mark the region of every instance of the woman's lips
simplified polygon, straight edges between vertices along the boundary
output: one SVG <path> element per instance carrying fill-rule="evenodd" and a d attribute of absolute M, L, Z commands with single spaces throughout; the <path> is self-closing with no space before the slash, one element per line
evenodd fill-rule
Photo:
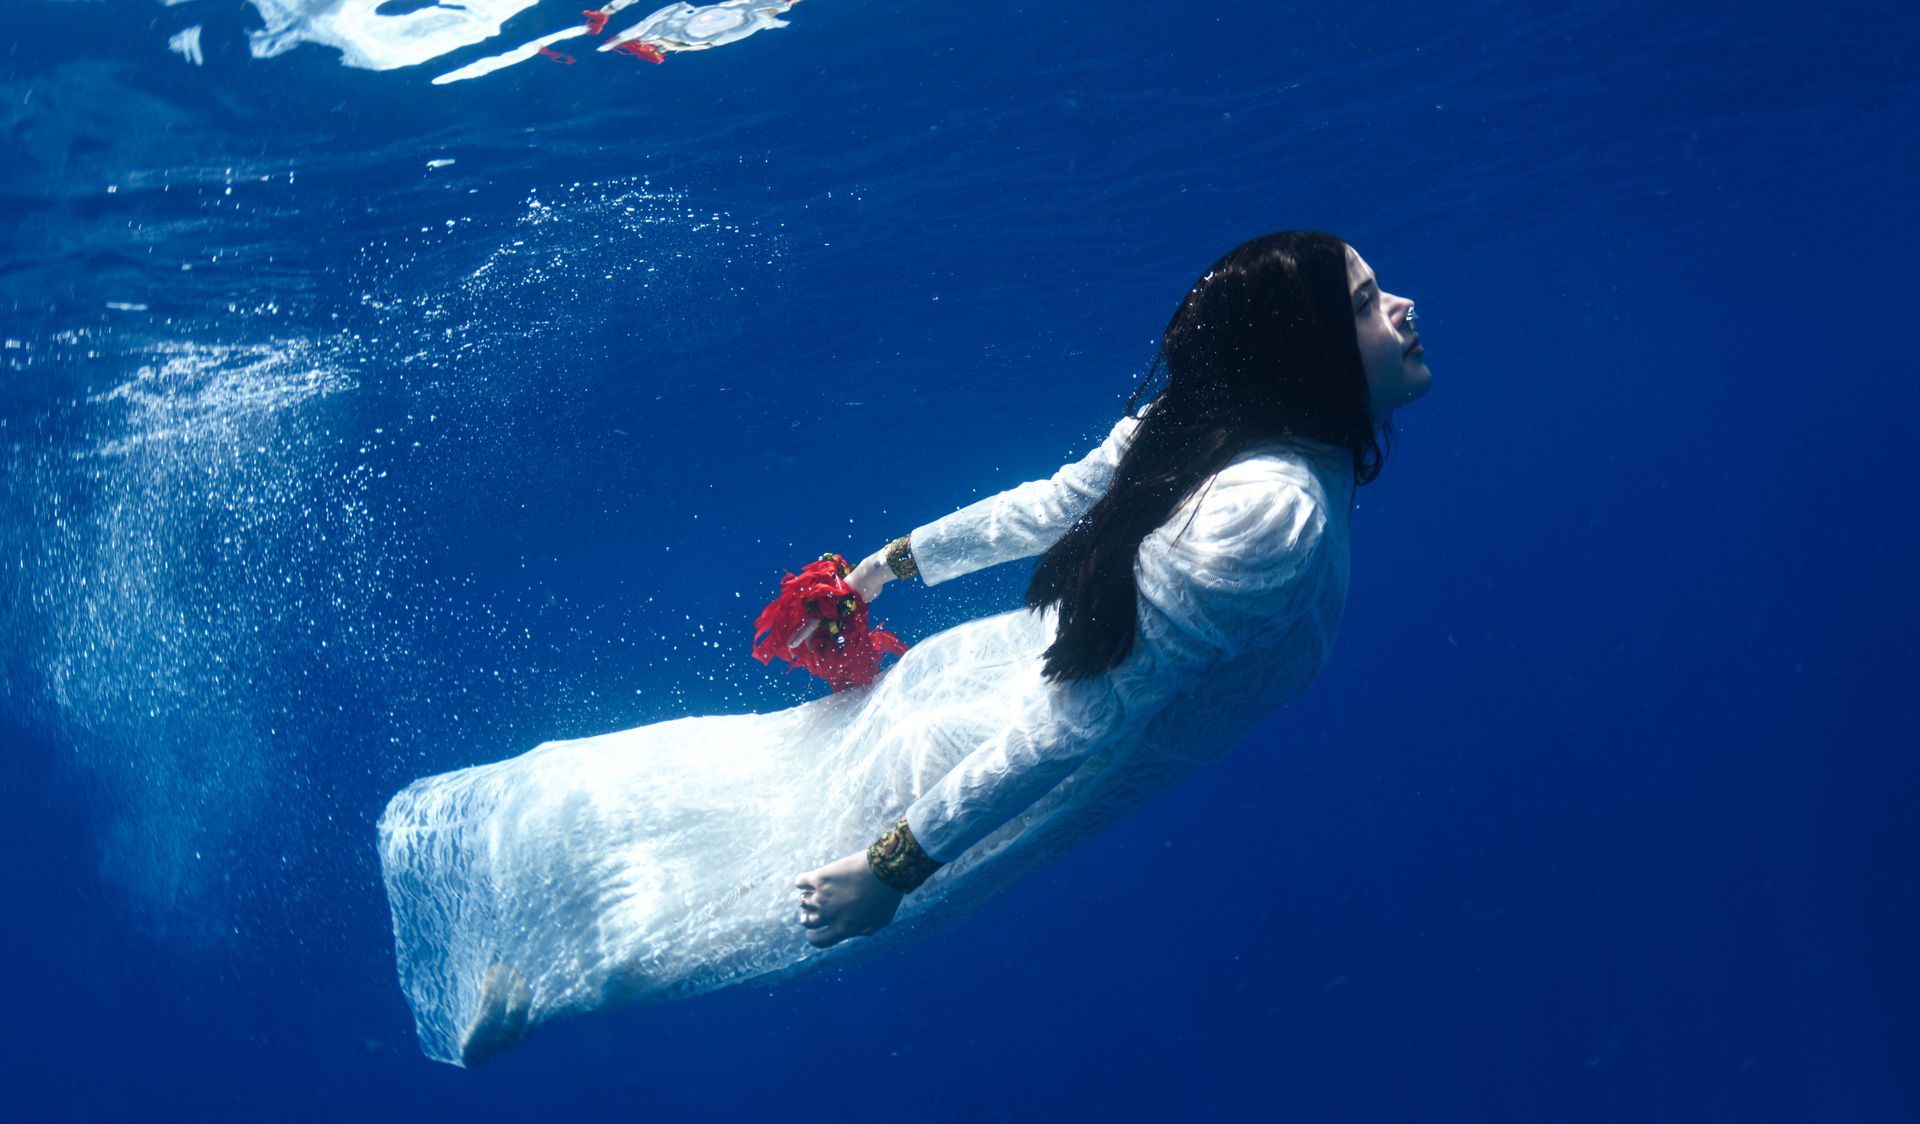
<path fill-rule="evenodd" d="M 1413 342 L 1408 348 L 1405 353 L 1407 356 L 1424 354 L 1424 349 L 1419 340 L 1417 335 Z"/>

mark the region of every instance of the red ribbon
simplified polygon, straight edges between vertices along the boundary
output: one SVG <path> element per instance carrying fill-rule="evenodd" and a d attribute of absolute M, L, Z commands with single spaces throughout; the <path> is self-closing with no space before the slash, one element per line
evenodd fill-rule
<path fill-rule="evenodd" d="M 789 573 L 782 579 L 780 595 L 761 612 L 755 623 L 756 632 L 752 655 L 765 665 L 777 656 L 826 680 L 833 691 L 870 684 L 877 678 L 882 655 L 903 655 L 909 647 L 895 635 L 869 623 L 867 602 L 843 580 L 850 569 L 842 556 L 832 555 L 805 566 L 798 575 Z M 788 644 L 809 621 L 821 622 L 808 639 L 794 648 Z"/>

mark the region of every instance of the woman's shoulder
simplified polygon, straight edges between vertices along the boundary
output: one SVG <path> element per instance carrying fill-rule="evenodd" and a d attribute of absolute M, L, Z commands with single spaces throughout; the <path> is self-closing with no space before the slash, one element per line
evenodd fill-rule
<path fill-rule="evenodd" d="M 1306 454 L 1277 446 L 1249 451 L 1228 464 L 1179 506 L 1160 531 L 1162 548 L 1191 566 L 1262 566 L 1290 558 L 1293 565 L 1323 540 L 1336 510 L 1330 502 L 1328 489 Z"/>
<path fill-rule="evenodd" d="M 1258 502 L 1263 496 L 1278 504 L 1303 505 L 1323 511 L 1334 509 L 1340 497 L 1351 491 L 1340 486 L 1352 471 L 1344 461 L 1344 452 L 1330 446 L 1277 441 L 1262 444 L 1241 454 L 1216 474 L 1211 484 L 1227 498 L 1239 502 Z"/>

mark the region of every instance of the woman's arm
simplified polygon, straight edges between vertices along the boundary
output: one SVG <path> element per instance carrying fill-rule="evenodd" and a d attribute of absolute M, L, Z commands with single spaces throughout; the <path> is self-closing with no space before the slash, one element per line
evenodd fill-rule
<path fill-rule="evenodd" d="M 856 565 L 845 580 L 869 605 L 889 580 L 918 575 L 928 586 L 998 563 L 1039 554 L 1051 546 L 1105 493 L 1138 420 L 1122 417 L 1103 443 L 1080 461 L 1064 467 L 1047 480 L 1029 482 L 977 502 L 895 540 Z M 818 624 L 810 622 L 789 639 L 789 647 L 798 647 L 812 635 Z"/>
<path fill-rule="evenodd" d="M 1029 670 L 1018 721 L 964 758 L 908 808 L 904 820 L 919 844 L 935 861 L 950 861 L 985 838 L 1064 779 L 1093 753 L 1152 720 L 1171 700 L 1193 692 L 1218 663 L 1291 632 L 1313 601 L 1325 528 L 1322 505 L 1273 461 L 1247 461 L 1229 467 L 1142 543 L 1136 566 L 1143 625 L 1127 658 L 1104 675 L 1067 683 L 1041 679 L 1037 658 Z"/>
<path fill-rule="evenodd" d="M 1050 547 L 1104 495 L 1139 421 L 1125 416 L 1115 425 L 1101 445 L 1079 461 L 1062 468 L 1049 479 L 1029 482 L 979 501 L 911 532 L 912 556 L 922 580 L 930 586 L 1002 562 L 1037 555 Z"/>
<path fill-rule="evenodd" d="M 1006 730 L 983 743 L 922 794 L 877 845 L 887 852 L 866 861 L 873 871 L 858 871 L 855 855 L 802 877 L 802 881 L 837 870 L 859 876 L 842 883 L 832 905 L 803 908 L 812 942 L 822 947 L 886 924 L 903 894 L 1019 814 L 1079 767 L 1090 755 L 1148 722 L 1173 700 L 1194 690 L 1215 664 L 1292 629 L 1308 607 L 1313 581 L 1303 579 L 1320 573 L 1325 518 L 1320 503 L 1269 463 L 1247 461 L 1221 472 L 1189 522 L 1185 505 L 1142 545 L 1141 596 L 1161 622 L 1157 637 L 1140 636 L 1130 657 L 1105 675 L 1057 684 L 1040 677 L 1038 658 L 1028 670 L 1019 716 Z M 885 903 L 884 918 L 875 925 L 874 903 Z M 850 928 L 845 919 L 857 914 L 863 921 Z"/>
<path fill-rule="evenodd" d="M 1053 788 L 1117 730 L 1126 711 L 1114 692 L 1110 674 L 1077 683 L 1049 684 L 1037 676 L 1037 661 L 1020 719 L 1011 729 L 981 745 L 955 766 L 869 848 L 797 877 L 802 924 L 811 945 L 827 948 L 851 937 L 868 935 L 890 923 L 906 893 L 912 892 L 937 870 Z"/>

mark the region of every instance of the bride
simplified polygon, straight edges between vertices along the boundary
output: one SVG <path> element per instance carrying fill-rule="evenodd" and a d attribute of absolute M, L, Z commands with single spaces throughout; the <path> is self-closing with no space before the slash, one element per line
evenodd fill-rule
<path fill-rule="evenodd" d="M 929 586 L 998 563 L 1040 555 L 1023 609 L 977 619 L 919 642 L 876 682 L 775 713 L 689 717 L 586 739 L 544 744 L 517 758 L 416 781 L 391 801 L 379 825 L 382 866 L 394 919 L 399 971 L 426 1054 L 458 1065 L 480 1064 L 556 1017 L 795 975 L 909 938 L 961 911 L 1222 755 L 1262 718 L 1306 689 L 1327 658 L 1345 605 L 1352 492 L 1378 474 L 1387 419 L 1430 385 L 1410 300 L 1382 292 L 1366 261 L 1336 237 L 1284 231 L 1237 246 L 1196 281 L 1167 327 L 1158 360 L 1167 384 L 1136 414 L 1139 392 L 1103 443 L 1083 460 L 918 528 L 862 562 L 846 579 L 869 602 L 889 580 L 917 576 Z"/>

